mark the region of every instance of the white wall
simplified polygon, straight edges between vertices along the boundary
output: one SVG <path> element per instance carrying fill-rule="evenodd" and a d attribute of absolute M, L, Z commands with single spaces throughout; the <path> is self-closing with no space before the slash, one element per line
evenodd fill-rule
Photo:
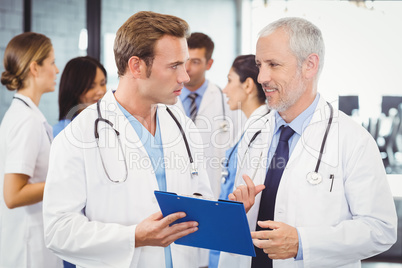
<path fill-rule="evenodd" d="M 265 6 L 262 0 L 244 1 L 242 53 L 255 53 L 255 48 L 258 32 L 267 24 L 282 17 L 288 17 L 293 16 L 302 17 L 311 21 L 321 29 L 326 46 L 325 62 L 319 85 L 319 90 L 328 100 L 336 100 L 339 95 L 359 95 L 361 109 L 360 113 L 363 118 L 379 116 L 380 111 L 381 95 L 402 95 L 402 1 L 368 1 L 374 8 L 354 4 L 348 1 L 269 1 Z"/>

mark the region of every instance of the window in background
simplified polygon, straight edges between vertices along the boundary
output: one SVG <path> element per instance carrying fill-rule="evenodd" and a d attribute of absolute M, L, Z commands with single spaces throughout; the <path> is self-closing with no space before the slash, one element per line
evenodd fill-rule
<path fill-rule="evenodd" d="M 22 0 L 18 1 L 8 0 L 10 1 L 1 1 L 0 14 L 0 76 L 4 71 L 3 61 L 5 49 L 8 43 L 14 36 L 23 32 L 23 4 Z M 10 105 L 13 96 L 15 92 L 8 91 L 0 82 L 0 123 L 2 120 L 4 115 L 8 109 Z"/>
<path fill-rule="evenodd" d="M 86 46 L 87 42 L 86 38 L 86 1 L 76 0 L 63 1 L 43 0 L 36 0 L 32 2 L 32 31 L 44 34 L 50 38 L 54 47 L 56 60 L 56 64 L 60 71 L 58 75 L 58 79 L 55 92 L 44 94 L 41 100 L 39 107 L 44 114 L 51 125 L 55 124 L 58 120 L 58 91 L 59 81 L 63 70 L 66 63 L 72 58 L 86 55 Z"/>

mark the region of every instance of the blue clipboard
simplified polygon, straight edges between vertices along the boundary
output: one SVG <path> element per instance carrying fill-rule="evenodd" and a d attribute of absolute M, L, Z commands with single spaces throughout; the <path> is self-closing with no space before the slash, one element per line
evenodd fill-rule
<path fill-rule="evenodd" d="M 155 195 L 164 216 L 177 212 L 185 212 L 187 216 L 175 222 L 176 223 L 187 221 L 197 221 L 199 224 L 197 231 L 181 238 L 175 241 L 176 244 L 216 250 L 255 257 L 255 252 L 247 219 L 243 203 L 224 200 L 215 201 L 196 197 L 181 196 L 174 193 L 155 191 Z"/>

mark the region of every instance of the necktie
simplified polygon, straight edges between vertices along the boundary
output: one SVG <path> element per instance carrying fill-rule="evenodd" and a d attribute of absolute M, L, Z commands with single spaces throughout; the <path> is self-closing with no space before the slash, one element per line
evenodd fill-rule
<path fill-rule="evenodd" d="M 266 175 L 265 182 L 264 181 L 265 188 L 262 193 L 258 217 L 258 221 L 273 220 L 274 216 L 275 201 L 276 199 L 277 191 L 282 175 L 288 161 L 289 157 L 289 148 L 288 141 L 293 134 L 294 134 L 294 130 L 287 126 L 285 127 L 281 126 L 281 132 L 277 148 L 273 157 Z M 268 258 L 268 255 L 258 248 L 255 248 L 256 252 L 256 257 L 252 259 L 252 268 L 268 267 L 272 267 L 272 260 Z M 263 229 L 256 224 L 256 231 Z"/>
<path fill-rule="evenodd" d="M 193 122 L 195 122 L 195 120 L 197 113 L 197 105 L 195 101 L 198 95 L 197 93 L 190 93 L 188 96 L 188 97 L 191 101 L 190 108 L 190 117 Z"/>

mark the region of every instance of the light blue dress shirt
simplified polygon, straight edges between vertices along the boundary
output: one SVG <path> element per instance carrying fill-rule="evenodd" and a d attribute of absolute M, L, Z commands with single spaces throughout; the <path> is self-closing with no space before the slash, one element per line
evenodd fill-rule
<path fill-rule="evenodd" d="M 182 92 L 179 96 L 184 108 L 185 112 L 188 117 L 190 116 L 190 111 L 191 101 L 188 97 L 190 93 L 197 93 L 198 95 L 196 99 L 197 110 L 197 112 L 199 108 L 204 94 L 208 86 L 208 80 L 205 80 L 205 81 L 202 86 L 195 91 L 193 92 L 189 90 L 185 87 L 183 87 Z"/>
<path fill-rule="evenodd" d="M 303 132 L 310 122 L 312 118 L 318 103 L 319 99 L 319 94 L 317 94 L 312 104 L 297 117 L 293 121 L 288 124 L 284 121 L 277 111 L 275 111 L 275 120 L 276 122 L 273 136 L 270 148 L 268 152 L 267 170 L 272 159 L 276 149 L 279 142 L 279 138 L 280 134 L 279 130 L 281 126 L 290 126 L 295 132 L 289 140 L 289 159 L 295 147 Z M 297 255 L 295 260 L 303 260 L 303 256 L 302 245 L 299 233 L 298 231 L 299 241 L 299 247 Z"/>
<path fill-rule="evenodd" d="M 160 191 L 167 191 L 166 176 L 163 159 L 163 150 L 162 141 L 159 123 L 159 119 L 156 114 L 157 121 L 156 126 L 155 136 L 152 135 L 140 122 L 118 103 L 117 103 L 120 109 L 129 121 L 132 126 L 141 140 L 146 150 L 151 161 L 158 185 Z M 165 247 L 165 258 L 166 268 L 173 268 L 171 253 L 171 249 L 169 245 L 168 247 Z"/>

